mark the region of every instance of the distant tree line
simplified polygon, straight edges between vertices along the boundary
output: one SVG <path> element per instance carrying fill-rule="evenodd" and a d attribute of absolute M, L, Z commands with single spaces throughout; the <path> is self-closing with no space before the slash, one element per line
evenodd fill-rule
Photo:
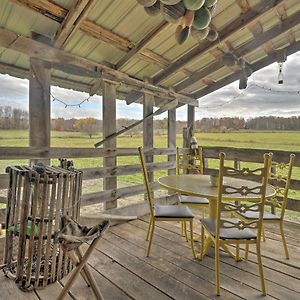
<path fill-rule="evenodd" d="M 195 122 L 195 132 L 227 132 L 246 129 L 255 130 L 300 130 L 300 116 L 293 116 L 288 118 L 271 116 L 264 116 L 245 120 L 244 118 L 236 117 L 214 118 L 203 118 Z M 71 119 L 57 118 L 51 120 L 51 129 L 57 131 L 80 131 L 85 133 L 91 137 L 102 132 L 103 121 L 93 118 Z M 9 106 L 0 106 L 0 129 L 28 129 L 29 125 L 29 116 L 27 111 Z M 154 130 L 155 134 L 166 134 L 168 126 L 168 122 L 167 118 L 154 120 Z M 117 129 L 119 130 L 127 127 L 137 121 L 136 119 L 121 118 L 117 120 Z M 143 124 L 140 124 L 127 132 L 128 135 L 141 134 L 143 129 Z M 182 133 L 182 129 L 187 126 L 187 121 L 177 121 L 176 126 L 177 133 Z"/>
<path fill-rule="evenodd" d="M 300 130 L 300 116 L 294 116 L 286 118 L 284 117 L 266 116 L 261 117 L 251 118 L 247 120 L 243 118 L 236 117 L 220 118 L 204 118 L 195 122 L 195 130 L 201 132 L 229 132 L 235 130 L 249 129 L 252 130 Z"/>

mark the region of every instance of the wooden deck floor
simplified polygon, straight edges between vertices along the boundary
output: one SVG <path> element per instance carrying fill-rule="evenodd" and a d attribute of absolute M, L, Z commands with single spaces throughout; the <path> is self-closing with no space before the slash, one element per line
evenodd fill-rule
<path fill-rule="evenodd" d="M 236 262 L 226 254 L 222 253 L 221 276 L 221 297 L 215 296 L 214 281 L 214 266 L 213 251 L 202 261 L 193 260 L 188 244 L 178 234 L 179 228 L 177 223 L 171 223 L 161 222 L 157 224 L 151 258 L 145 258 L 145 251 L 147 244 L 145 240 L 148 218 L 144 218 L 127 223 L 112 227 L 99 244 L 89 261 L 96 279 L 106 299 L 219 299 L 289 299 L 300 299 L 300 225 L 286 224 L 286 231 L 291 259 L 286 261 L 283 256 L 283 250 L 277 229 L 269 225 L 266 232 L 268 239 L 263 245 L 263 259 L 268 296 L 263 298 L 261 294 L 256 257 L 252 252 L 248 261 Z M 0 280 L 0 299 L 22 299 L 43 300 L 56 299 L 65 281 L 50 285 L 46 289 L 28 293 L 21 292 L 12 281 L 1 275 Z M 79 278 L 66 299 L 94 299 L 92 292 Z"/>

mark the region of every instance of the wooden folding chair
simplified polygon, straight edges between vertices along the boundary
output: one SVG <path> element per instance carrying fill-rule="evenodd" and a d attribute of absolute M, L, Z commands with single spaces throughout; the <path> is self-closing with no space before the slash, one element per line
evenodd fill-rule
<path fill-rule="evenodd" d="M 77 243 L 75 235 L 75 242 L 70 242 L 69 236 L 73 237 L 69 234 L 61 234 L 58 238 L 61 247 L 65 251 L 75 267 L 72 271 L 68 280 L 60 294 L 57 299 L 62 300 L 67 294 L 71 288 L 80 273 L 86 283 L 87 283 L 88 287 L 91 287 L 95 295 L 97 300 L 102 300 L 104 299 L 98 286 L 93 276 L 87 263 L 88 259 L 97 245 L 97 243 L 102 236 L 102 232 L 104 232 L 109 226 L 109 221 L 103 221 L 101 225 L 95 226 L 99 228 L 99 235 L 97 232 L 93 233 L 94 238 L 92 240 L 84 254 L 81 252 L 80 246 L 82 243 L 79 238 Z M 86 226 L 82 229 L 87 232 L 89 230 L 93 231 L 93 228 L 89 229 Z M 79 225 L 81 228 L 83 227 Z"/>

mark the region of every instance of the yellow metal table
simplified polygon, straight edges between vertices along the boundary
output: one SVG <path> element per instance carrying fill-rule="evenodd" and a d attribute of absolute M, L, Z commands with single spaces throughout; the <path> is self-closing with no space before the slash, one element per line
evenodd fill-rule
<path fill-rule="evenodd" d="M 216 218 L 216 203 L 218 195 L 218 188 L 211 185 L 210 179 L 210 175 L 168 175 L 170 176 L 165 176 L 158 179 L 159 184 L 170 191 L 177 192 L 181 194 L 185 194 L 193 196 L 204 197 L 209 200 L 209 218 L 214 219 Z M 236 187 L 246 186 L 249 187 L 253 187 L 257 186 L 257 182 L 241 179 L 228 177 L 224 177 L 224 184 Z M 246 196 L 242 196 L 239 194 L 231 194 L 229 195 L 224 195 L 223 198 L 224 200 L 233 201 L 237 201 L 241 200 L 245 201 L 259 201 L 260 197 L 255 194 L 247 194 Z M 267 186 L 266 197 L 267 199 L 272 198 L 276 192 L 273 186 L 269 185 Z M 212 243 L 209 240 L 206 246 L 205 245 L 206 252 Z M 226 247 L 226 252 L 233 256 L 233 255 Z"/>

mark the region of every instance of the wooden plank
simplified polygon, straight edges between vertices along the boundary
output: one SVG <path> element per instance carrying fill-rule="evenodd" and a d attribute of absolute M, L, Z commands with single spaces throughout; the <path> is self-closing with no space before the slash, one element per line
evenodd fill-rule
<path fill-rule="evenodd" d="M 95 179 L 100 178 L 112 176 L 117 176 L 128 175 L 132 174 L 141 173 L 141 165 L 137 164 L 138 165 L 123 165 L 114 167 L 100 168 L 89 168 L 81 169 L 83 172 L 83 180 Z M 151 163 L 147 164 L 147 169 L 151 171 L 157 170 L 161 170 L 172 169 L 176 166 L 174 160 L 169 162 L 155 163 Z"/>
<path fill-rule="evenodd" d="M 132 299 L 144 299 L 155 300 L 159 299 L 164 300 L 170 299 L 169 297 L 151 285 L 146 282 L 141 278 L 135 274 L 129 269 L 124 267 L 116 261 L 112 259 L 105 253 L 101 251 L 97 250 L 90 256 L 89 262 L 93 267 L 97 269 L 100 274 L 106 278 L 125 293 Z"/>
<path fill-rule="evenodd" d="M 110 201 L 115 201 L 120 198 L 127 197 L 144 193 L 145 192 L 145 188 L 143 184 L 139 184 L 141 185 L 132 185 L 127 187 L 110 189 L 111 190 L 105 190 L 101 192 L 90 193 L 88 194 L 84 194 L 81 199 L 81 206 L 88 205 Z M 154 183 L 153 188 L 154 188 L 158 185 Z"/>
<path fill-rule="evenodd" d="M 103 137 L 104 139 L 116 132 L 116 86 L 107 82 L 103 81 L 102 85 L 103 93 L 103 108 L 102 112 L 103 128 Z M 108 190 L 117 189 L 117 177 L 107 177 L 109 178 L 104 178 L 103 183 L 103 187 L 104 191 Z M 116 157 L 104 157 L 103 162 L 103 167 L 116 167 L 117 161 Z M 116 148 L 117 143 L 116 138 L 114 138 L 104 142 L 104 149 L 109 148 Z M 104 208 L 105 210 L 117 207 L 117 201 L 113 201 L 105 203 Z"/>
<path fill-rule="evenodd" d="M 75 2 L 74 6 L 68 11 L 68 13 L 64 19 L 56 33 L 55 37 L 54 46 L 60 48 L 65 44 L 79 27 L 82 21 L 92 9 L 96 2 L 95 0 L 80 0 L 76 2 Z"/>
<path fill-rule="evenodd" d="M 195 111 L 194 107 L 188 105 L 187 118 L 187 145 L 188 149 L 190 147 L 190 143 L 192 135 L 194 134 L 195 116 Z"/>
<path fill-rule="evenodd" d="M 39 300 L 39 299 L 33 291 L 33 293 L 29 293 L 23 292 L 17 287 L 14 281 L 4 276 L 5 275 L 1 272 L 0 278 L 0 282 L 1 298 L 2 299 L 29 300 Z"/>
<path fill-rule="evenodd" d="M 49 64 L 42 61 L 34 58 L 30 58 L 30 68 L 29 91 L 29 143 L 30 147 L 41 147 L 46 148 L 50 147 L 51 123 L 51 118 L 50 113 L 51 108 L 50 89 L 51 67 Z M 45 159 L 46 160 L 40 160 L 45 164 L 49 164 L 51 160 Z"/>
<path fill-rule="evenodd" d="M 166 21 L 162 21 L 159 25 L 155 27 L 142 38 L 127 54 L 120 59 L 116 65 L 116 69 L 120 69 L 127 63 L 139 52 L 156 36 L 168 26 L 168 22 Z"/>
<path fill-rule="evenodd" d="M 168 111 L 168 148 L 176 148 L 176 108 L 175 108 Z M 168 169 L 168 174 L 171 175 L 175 175 L 176 173 L 176 163 L 175 165 L 176 159 L 176 154 L 174 154 L 168 156 L 168 161 L 174 164 L 174 168 L 170 169 Z"/>
<path fill-rule="evenodd" d="M 143 103 L 143 117 L 145 120 L 143 123 L 143 147 L 146 148 L 153 148 L 154 144 L 153 121 L 153 116 L 146 119 L 145 118 L 149 115 L 153 114 L 154 99 L 153 95 L 144 94 Z M 147 163 L 153 163 L 153 155 L 145 155 L 146 164 Z M 153 171 L 149 170 L 148 171 L 148 175 L 150 183 L 154 181 L 154 176 Z"/>
<path fill-rule="evenodd" d="M 172 279 L 181 283 L 183 289 L 187 286 L 192 288 L 211 299 L 218 299 L 214 294 L 214 290 L 215 288 L 213 283 L 208 281 L 206 277 L 207 269 L 203 272 L 197 272 L 201 275 L 196 274 L 191 270 L 185 269 L 165 259 L 169 254 L 168 250 L 157 245 L 153 245 L 153 253 L 156 253 L 150 258 L 145 257 L 145 252 L 147 248 L 147 243 L 145 240 L 144 231 L 137 228 L 136 233 L 138 234 L 133 234 L 133 232 L 136 228 L 129 224 L 124 224 L 124 225 L 112 228 L 109 233 L 105 236 L 105 239 L 112 243 L 123 251 L 130 253 L 139 259 L 145 264 L 148 264 L 163 272 Z M 239 299 L 241 298 L 225 290 L 224 290 L 222 294 L 222 299 Z M 190 261 L 184 258 L 176 256 L 177 262 L 179 261 L 183 264 L 190 264 Z M 200 271 L 204 270 L 200 265 Z M 199 263 L 195 262 L 195 266 Z"/>
<path fill-rule="evenodd" d="M 183 284 L 173 276 L 169 276 L 165 273 L 149 264 L 146 264 L 141 260 L 137 257 L 129 253 L 129 250 L 125 251 L 106 239 L 103 239 L 98 245 L 97 249 L 119 264 L 125 268 L 130 269 L 131 272 L 137 276 L 142 278 L 148 283 L 164 294 L 167 295 L 173 299 L 198 299 L 200 300 L 209 299 L 208 297 L 188 286 Z"/>
<path fill-rule="evenodd" d="M 102 157 L 119 156 L 137 156 L 138 152 L 137 148 L 110 148 L 106 149 L 84 148 L 53 147 L 49 149 L 32 147 L 0 147 L 0 159 L 3 160 L 21 159 L 42 158 L 59 158 L 63 157 L 74 158 Z M 175 150 L 167 148 L 155 148 L 153 149 L 144 149 L 146 153 L 153 153 L 153 155 L 166 155 L 175 154 Z"/>
<path fill-rule="evenodd" d="M 231 257 L 221 252 L 221 259 L 222 263 L 221 268 L 221 287 L 224 283 L 224 278 L 229 277 L 234 280 L 239 282 L 239 288 L 235 289 L 231 292 L 236 293 L 245 293 L 245 288 L 250 287 L 249 294 L 246 299 L 252 298 L 250 294 L 257 297 L 261 295 L 259 282 L 260 282 L 255 255 L 253 258 L 254 265 L 248 260 L 244 266 L 242 262 L 236 263 Z M 267 293 L 269 297 L 280 299 L 296 299 L 299 297 L 299 293 L 289 288 L 289 284 L 286 283 L 292 280 L 296 280 L 288 275 L 284 275 L 282 272 L 278 273 L 279 270 L 275 272 L 272 271 L 272 258 L 274 259 L 276 255 L 267 261 L 270 268 L 264 267 L 266 277 Z M 179 226 L 176 227 L 168 222 L 157 222 L 156 229 L 156 237 L 160 236 L 159 243 L 161 245 L 170 251 L 187 258 L 191 259 L 189 255 L 190 247 L 187 243 L 179 243 Z M 203 262 L 206 267 L 214 271 L 214 251 L 210 251 L 208 256 L 203 259 Z M 146 233 L 148 224 L 143 224 L 138 220 L 130 222 L 130 223 L 144 229 Z M 268 251 L 268 256 L 275 252 L 274 249 L 278 249 L 281 242 L 278 241 L 278 245 L 272 245 L 268 246 L 271 251 Z M 207 280 L 214 282 L 214 276 L 209 276 L 210 272 L 206 271 L 206 276 Z M 275 251 L 281 256 L 281 263 L 287 261 L 279 251 Z M 293 282 L 293 286 L 297 287 L 298 283 L 298 279 Z M 267 243 L 262 244 L 264 256 L 264 249 L 267 248 Z M 247 271 L 248 268 L 253 270 L 251 273 Z M 281 265 L 281 272 L 284 268 L 284 265 Z M 298 264 L 297 257 L 294 261 Z M 164 259 L 169 259 L 170 255 Z M 170 240 L 169 244 L 166 240 Z M 240 288 L 242 284 L 243 289 Z M 291 249 L 292 252 L 295 249 Z"/>

